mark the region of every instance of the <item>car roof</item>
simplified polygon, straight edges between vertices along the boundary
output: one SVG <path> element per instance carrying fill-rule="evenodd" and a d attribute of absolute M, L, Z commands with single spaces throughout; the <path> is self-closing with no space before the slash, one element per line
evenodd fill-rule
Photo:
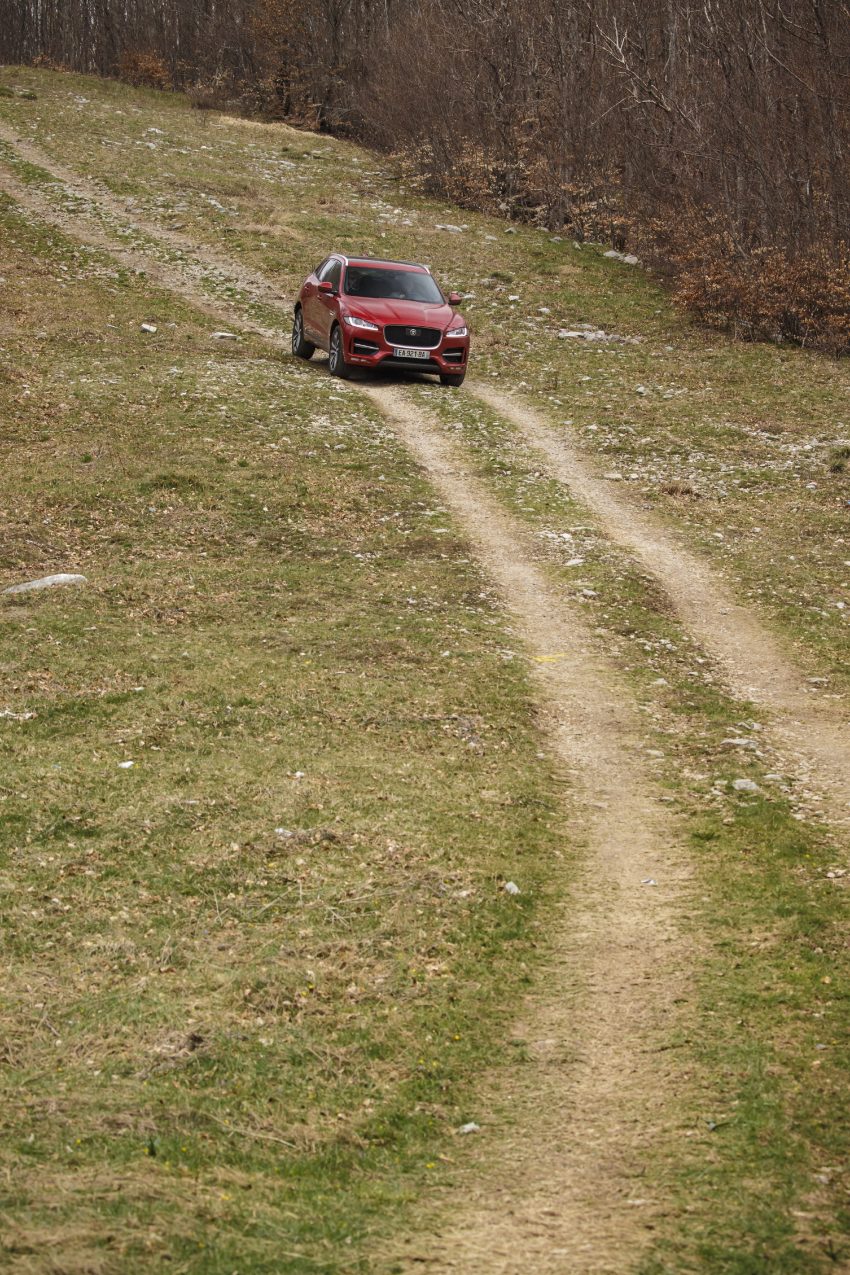
<path fill-rule="evenodd" d="M 383 268 L 399 267 L 431 274 L 429 267 L 420 263 L 375 258 L 368 256 L 349 257 L 341 253 L 330 254 L 340 259 L 347 265 L 368 266 Z"/>

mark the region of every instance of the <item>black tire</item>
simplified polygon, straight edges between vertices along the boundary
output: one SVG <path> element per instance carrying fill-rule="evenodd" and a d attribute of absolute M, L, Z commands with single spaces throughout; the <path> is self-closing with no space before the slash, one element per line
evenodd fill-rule
<path fill-rule="evenodd" d="M 302 359 L 309 360 L 315 352 L 316 346 L 305 339 L 302 312 L 300 306 L 295 312 L 292 333 L 292 352 L 294 356 Z"/>
<path fill-rule="evenodd" d="M 459 387 L 464 383 L 466 372 L 456 374 L 441 373 L 439 378 L 442 386 Z"/>
<path fill-rule="evenodd" d="M 331 375 L 346 379 L 350 378 L 352 371 L 351 366 L 345 361 L 342 334 L 339 325 L 334 325 L 330 336 L 329 357 L 329 370 Z"/>

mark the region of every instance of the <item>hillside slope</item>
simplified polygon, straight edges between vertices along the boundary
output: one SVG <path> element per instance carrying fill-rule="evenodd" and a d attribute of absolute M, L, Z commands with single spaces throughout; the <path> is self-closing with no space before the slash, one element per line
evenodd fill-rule
<path fill-rule="evenodd" d="M 2 828 L 10 926 L 7 1256 L 18 1270 L 218 1270 L 711 1271 L 822 1271 L 843 1260 L 846 1124 L 844 865 L 848 848 L 847 598 L 850 563 L 849 368 L 802 353 L 719 341 L 683 324 L 645 273 L 554 238 L 423 201 L 367 153 L 322 137 L 192 113 L 181 99 L 76 77 L 6 68 L 0 75 L 0 232 L 3 236 L 2 402 L 8 446 L 1 582 L 75 569 L 90 578 L 83 590 L 3 598 Z M 329 248 L 428 260 L 444 285 L 463 288 L 475 338 L 475 384 L 458 394 L 424 383 L 339 382 L 283 356 L 296 284 Z"/>

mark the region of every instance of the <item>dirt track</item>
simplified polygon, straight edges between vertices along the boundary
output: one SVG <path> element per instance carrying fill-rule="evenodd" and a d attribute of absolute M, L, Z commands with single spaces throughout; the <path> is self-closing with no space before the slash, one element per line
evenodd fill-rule
<path fill-rule="evenodd" d="M 816 692 L 753 613 L 735 601 L 719 575 L 627 499 L 616 498 L 608 481 L 594 475 L 569 441 L 554 432 L 535 410 L 514 397 L 477 384 L 472 392 L 519 428 L 525 440 L 542 455 L 546 469 L 591 508 L 609 539 L 630 551 L 663 588 L 689 632 L 718 663 L 733 694 L 765 709 L 772 717 L 772 732 L 788 760 L 788 765 L 822 794 L 832 819 L 850 822 L 850 733 L 846 720 L 828 703 L 818 702 Z"/>
<path fill-rule="evenodd" d="M 522 1139 L 496 1135 L 498 1166 L 472 1194 L 455 1227 L 413 1245 L 419 1269 L 502 1272 L 615 1272 L 638 1253 L 653 1211 L 649 1203 L 637 1209 L 629 1200 L 640 1195 L 640 1172 L 648 1142 L 663 1128 L 670 1091 L 652 1050 L 662 1022 L 682 985 L 688 957 L 675 927 L 675 902 L 685 873 L 669 811 L 660 803 L 641 756 L 645 746 L 625 689 L 594 652 L 582 617 L 554 591 L 530 559 L 521 530 L 493 504 L 462 459 L 448 448 L 434 422 L 397 390 L 375 389 L 369 391 L 469 536 L 477 556 L 495 582 L 528 652 L 535 658 L 541 715 L 554 749 L 574 787 L 572 806 L 585 847 L 579 880 L 563 904 L 563 916 L 545 986 L 531 1001 L 522 1031 L 531 1046 L 533 1066 L 526 1071 L 524 1091 L 514 1099 L 522 1111 Z"/>

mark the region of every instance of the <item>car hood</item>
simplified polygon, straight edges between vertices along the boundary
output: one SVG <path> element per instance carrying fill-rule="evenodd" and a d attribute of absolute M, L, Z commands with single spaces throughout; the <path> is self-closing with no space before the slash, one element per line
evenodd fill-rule
<path fill-rule="evenodd" d="M 456 314 L 452 306 L 446 303 L 433 304 L 393 299 L 385 299 L 345 297 L 345 304 L 350 313 L 366 318 L 381 325 L 392 324 L 434 327 L 444 331 Z"/>

